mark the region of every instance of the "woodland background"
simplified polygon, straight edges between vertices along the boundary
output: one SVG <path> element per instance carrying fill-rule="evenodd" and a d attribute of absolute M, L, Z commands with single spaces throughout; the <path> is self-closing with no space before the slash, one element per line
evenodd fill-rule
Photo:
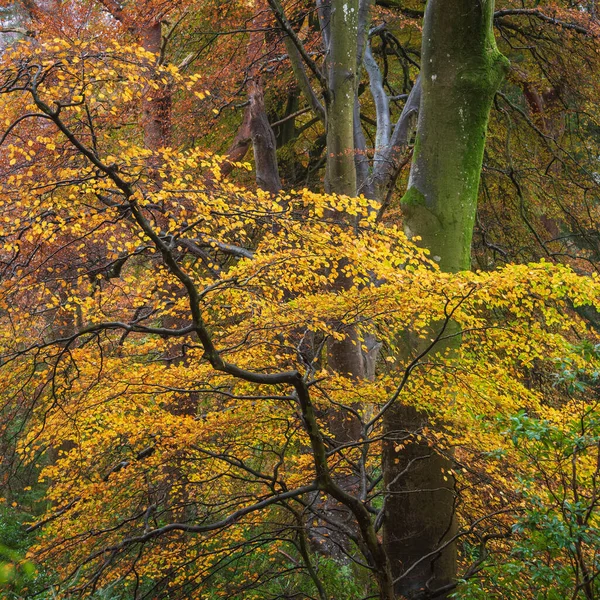
<path fill-rule="evenodd" d="M 1 3 L 0 110 L 0 594 L 5 598 L 401 599 L 599 598 L 600 594 L 600 332 L 599 135 L 600 28 L 595 1 L 479 0 L 195 0 L 136 2 L 27 0 Z"/>

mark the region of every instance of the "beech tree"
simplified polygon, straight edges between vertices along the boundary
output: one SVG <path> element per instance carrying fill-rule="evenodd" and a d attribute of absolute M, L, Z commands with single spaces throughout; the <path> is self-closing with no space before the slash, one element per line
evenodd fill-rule
<path fill-rule="evenodd" d="M 45 514 L 29 523 L 30 534 L 40 533 L 31 555 L 57 572 L 58 594 L 88 596 L 116 588 L 124 597 L 234 595 L 262 597 L 295 594 L 324 598 L 336 593 L 323 573 L 331 556 L 355 569 L 356 597 L 440 598 L 456 591 L 458 582 L 480 575 L 491 552 L 501 553 L 511 535 L 511 520 L 521 509 L 507 465 L 518 455 L 496 417 L 526 410 L 560 425 L 563 414 L 587 414 L 594 401 L 586 388 L 565 399 L 546 382 L 559 360 L 592 372 L 599 358 L 573 342 L 590 336 L 586 314 L 598 307 L 597 281 L 574 262 L 579 275 L 561 264 L 512 265 L 487 273 L 469 273 L 487 125 L 492 105 L 512 98 L 495 95 L 509 65 L 494 42 L 493 26 L 508 27 L 507 17 L 528 18 L 593 39 L 591 23 L 534 9 L 495 9 L 493 1 L 429 1 L 425 13 L 382 1 L 384 8 L 423 20 L 421 52 L 411 56 L 368 0 L 294 5 L 268 0 L 263 3 L 149 4 L 77 3 L 61 6 L 65 21 L 57 20 L 49 3 L 30 4 L 26 39 L 4 53 L 0 90 L 4 120 L 1 193 L 6 215 L 2 236 L 2 382 L 7 439 L 16 439 L 16 457 L 48 482 Z M 305 178 L 324 152 L 324 182 L 298 192 L 286 188 L 276 147 L 283 127 L 303 117 L 313 129 Z M 282 64 L 289 65 L 286 115 L 274 120 L 272 106 L 279 101 L 271 73 Z M 388 54 L 403 55 L 404 94 L 393 94 Z M 574 588 L 593 594 L 594 571 L 583 550 L 578 563 L 587 569 Z M 229 78 L 223 78 L 224 57 L 238 57 L 243 67 Z M 396 180 L 410 162 L 407 192 L 396 199 Z M 207 28 L 205 47 L 184 37 Z M 242 118 L 222 116 L 241 97 Z M 253 185 L 243 158 L 253 147 Z M 551 102 L 551 92 L 539 101 L 529 88 L 531 106 Z M 588 482 L 594 457 L 581 457 Z M 221 157 L 210 154 L 211 144 L 228 150 Z M 401 224 L 390 214 L 400 204 Z M 519 192 L 519 177 L 507 171 Z M 203 47 L 217 54 L 208 62 Z M 549 114 L 543 127 L 555 127 Z"/>
<path fill-rule="evenodd" d="M 321 82 L 327 133 L 327 178 L 330 191 L 353 196 L 360 191 L 377 200 L 380 210 L 398 172 L 399 148 L 407 144 L 407 116 L 419 106 L 419 120 L 408 190 L 402 200 L 405 231 L 419 237 L 443 269 L 454 272 L 470 268 L 470 251 L 488 118 L 494 95 L 507 68 L 507 61 L 498 53 L 492 31 L 493 1 L 444 3 L 430 1 L 425 12 L 420 80 L 392 132 L 389 106 L 380 71 L 369 47 L 371 2 L 346 2 L 341 0 L 318 4 L 327 68 L 324 76 L 313 63 L 308 64 Z M 450 460 L 432 454 L 427 443 L 410 445 L 398 461 L 393 432 L 419 431 L 428 420 L 412 407 L 404 409 L 400 403 L 386 414 L 386 429 L 390 437 L 384 449 L 384 479 L 392 495 L 386 500 L 386 545 L 399 592 L 411 596 L 430 586 L 439 587 L 450 584 L 455 576 L 454 547 L 447 542 L 455 534 L 452 483 L 442 472 L 450 467 Z M 361 131 L 358 83 L 363 62 L 366 68 L 377 111 L 377 138 L 372 168 L 364 154 L 365 144 Z M 334 351 L 344 358 L 334 359 L 333 366 L 357 377 L 365 376 L 360 348 L 350 334 L 346 346 L 337 343 Z M 270 2 L 290 40 L 286 47 L 299 58 L 307 55 L 276 0 Z M 411 494 L 394 496 L 394 485 Z M 410 568 L 410 576 L 402 576 Z"/>
<path fill-rule="evenodd" d="M 409 235 L 417 235 L 443 271 L 457 272 L 470 268 L 472 238 L 488 119 L 494 95 L 507 68 L 507 62 L 497 49 L 492 30 L 494 2 L 487 0 L 481 2 L 461 1 L 451 4 L 429 0 L 424 18 L 421 81 L 421 103 L 408 189 L 402 201 L 405 228 Z M 433 454 L 427 444 L 410 446 L 398 467 L 391 443 L 384 452 L 385 480 L 393 491 L 393 486 L 418 493 L 390 498 L 387 509 L 387 521 L 395 525 L 385 530 L 391 555 L 403 566 L 421 563 L 398 588 L 409 598 L 424 587 L 449 585 L 456 575 L 453 544 L 446 545 L 455 534 L 454 516 L 455 502 L 452 480 L 444 481 L 444 471 L 450 469 L 451 461 Z M 388 431 L 418 430 L 427 425 L 426 416 L 412 408 L 399 405 L 388 413 L 387 426 Z M 407 475 L 398 479 L 396 474 L 416 460 Z M 412 539 L 412 544 L 403 543 L 407 532 Z"/>

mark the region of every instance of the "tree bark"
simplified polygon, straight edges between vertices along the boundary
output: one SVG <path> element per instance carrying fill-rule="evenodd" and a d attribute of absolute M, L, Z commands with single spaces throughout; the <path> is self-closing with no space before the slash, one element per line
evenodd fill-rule
<path fill-rule="evenodd" d="M 357 80 L 358 17 L 359 5 L 358 0 L 332 0 L 329 27 L 330 37 L 328 63 L 328 87 L 326 101 L 327 123 L 327 176 L 326 187 L 328 192 L 352 196 L 356 195 L 357 184 L 354 157 L 354 105 Z"/>
<path fill-rule="evenodd" d="M 423 64 L 421 78 L 422 94 L 415 147 L 408 189 L 402 200 L 405 225 L 410 234 L 421 236 L 422 245 L 430 249 L 432 256 L 444 271 L 454 272 L 470 268 L 470 251 L 488 118 L 494 94 L 507 68 L 507 62 L 497 50 L 492 32 L 493 0 L 433 0 L 427 5 L 423 34 Z"/>
<path fill-rule="evenodd" d="M 265 110 L 264 95 L 260 71 L 264 42 L 264 35 L 263 31 L 266 27 L 268 14 L 264 0 L 260 0 L 256 4 L 256 9 L 260 11 L 253 20 L 253 31 L 250 35 L 248 46 L 248 58 L 251 66 L 248 75 L 247 87 L 249 102 L 249 126 L 255 161 L 255 169 L 257 186 L 276 195 L 282 188 L 276 152 L 276 139 Z"/>
<path fill-rule="evenodd" d="M 250 115 L 250 130 L 255 161 L 256 182 L 259 188 L 275 194 L 279 193 L 282 187 L 279 171 L 276 149 L 276 139 L 265 110 L 263 90 L 258 74 L 255 79 L 251 80 L 248 85 L 248 91 L 250 103 L 249 111 Z"/>
<path fill-rule="evenodd" d="M 357 177 L 355 159 L 355 100 L 357 84 L 357 63 L 359 0 L 331 0 L 328 26 L 326 30 L 329 41 L 329 54 L 327 58 L 327 76 L 328 88 L 325 93 L 326 107 L 327 165 L 326 188 L 328 193 L 352 196 L 357 195 Z M 333 341 L 328 345 L 328 364 L 333 371 L 359 379 L 364 378 L 365 372 L 358 333 L 354 327 L 348 327 L 344 329 L 345 339 Z M 351 283 L 341 274 L 334 286 L 342 290 Z"/>
<path fill-rule="evenodd" d="M 150 88 L 146 92 L 142 101 L 142 122 L 144 137 L 144 143 L 147 148 L 154 151 L 171 145 L 171 137 L 172 121 L 171 117 L 172 99 L 172 92 L 169 85 L 159 84 L 159 88 L 155 90 Z M 106 9 L 113 18 L 135 33 L 139 40 L 140 45 L 149 52 L 156 55 L 160 59 L 162 48 L 162 21 L 157 17 L 140 23 L 136 22 L 130 11 L 114 0 L 97 0 Z"/>
<path fill-rule="evenodd" d="M 249 149 L 251 142 L 250 119 L 251 119 L 250 106 L 248 105 L 245 109 L 242 122 L 239 127 L 233 141 L 226 154 L 227 160 L 221 167 L 221 173 L 224 178 L 228 176 L 235 168 L 235 163 L 243 161 Z"/>
<path fill-rule="evenodd" d="M 422 51 L 421 96 L 417 133 L 408 189 L 402 200 L 405 230 L 409 236 L 418 236 L 443 271 L 454 272 L 470 268 L 470 251 L 488 118 L 494 94 L 507 68 L 507 61 L 497 50 L 492 31 L 494 0 L 429 0 L 425 14 Z M 455 502 L 454 481 L 448 472 L 452 462 L 430 448 L 425 441 L 411 443 L 401 452 L 395 452 L 394 437 L 409 432 L 418 433 L 427 423 L 427 415 L 412 407 L 396 405 L 385 416 L 384 427 L 389 436 L 383 455 L 384 483 L 389 494 L 386 503 L 384 541 L 396 581 L 396 593 L 410 599 L 431 597 L 431 592 L 452 582 L 456 574 L 456 545 L 448 542 L 456 530 L 454 515 Z"/>
<path fill-rule="evenodd" d="M 168 85 L 161 84 L 157 90 L 149 89 L 146 93 L 142 105 L 142 122 L 144 130 L 144 143 L 147 148 L 154 151 L 171 145 L 171 116 L 172 94 Z M 162 44 L 162 22 L 154 21 L 142 28 L 140 32 L 141 44 L 146 50 L 158 56 L 160 55 Z"/>
<path fill-rule="evenodd" d="M 379 149 L 374 157 L 372 183 L 377 198 L 381 204 L 380 212 L 386 210 L 386 202 L 394 186 L 401 168 L 407 161 L 407 151 L 410 140 L 414 131 L 420 104 L 421 94 L 421 79 L 419 75 L 407 99 L 403 109 L 387 145 Z M 372 63 L 368 69 L 370 77 L 377 76 L 378 66 Z M 376 103 L 377 110 L 382 110 L 380 104 Z"/>

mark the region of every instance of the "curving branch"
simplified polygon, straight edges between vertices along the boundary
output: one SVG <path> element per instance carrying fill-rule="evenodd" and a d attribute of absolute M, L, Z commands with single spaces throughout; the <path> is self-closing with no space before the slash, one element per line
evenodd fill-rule
<path fill-rule="evenodd" d="M 147 327 L 134 323 L 111 322 L 92 325 L 61 341 L 68 347 L 82 335 L 113 329 L 157 335 L 178 336 L 195 335 L 204 351 L 204 357 L 214 369 L 250 383 L 269 386 L 286 385 L 294 389 L 293 397 L 297 404 L 305 431 L 310 443 L 314 473 L 314 483 L 292 490 L 274 494 L 249 506 L 244 507 L 213 523 L 201 525 L 174 523 L 148 531 L 141 535 L 128 538 L 111 547 L 102 549 L 85 561 L 89 562 L 99 557 L 106 557 L 100 567 L 100 571 L 107 567 L 121 550 L 133 544 L 140 544 L 173 531 L 200 533 L 226 528 L 246 515 L 292 498 L 319 490 L 346 507 L 355 519 L 361 540 L 360 548 L 374 572 L 382 600 L 394 600 L 391 566 L 387 555 L 374 527 L 374 519 L 370 509 L 361 498 L 345 490 L 334 480 L 328 461 L 326 443 L 310 395 L 310 382 L 297 370 L 268 373 L 247 370 L 225 360 L 222 353 L 216 346 L 202 315 L 203 292 L 199 290 L 193 277 L 180 262 L 180 255 L 172 241 L 157 230 L 143 205 L 143 192 L 115 165 L 106 163 L 98 153 L 90 149 L 69 127 L 62 117 L 60 104 L 54 110 L 40 98 L 37 87 L 44 74 L 42 67 L 33 66 L 33 74 L 26 87 L 38 109 L 50 119 L 76 151 L 109 179 L 118 188 L 129 208 L 132 219 L 157 250 L 169 272 L 183 286 L 189 306 L 190 325 L 176 330 L 159 327 Z M 37 345 L 46 347 L 62 343 L 57 339 Z"/>
<path fill-rule="evenodd" d="M 522 8 L 520 9 L 505 9 L 499 10 L 494 13 L 494 20 L 497 20 L 507 16 L 528 16 L 553 25 L 558 26 L 564 29 L 572 30 L 584 35 L 589 36 L 598 37 L 598 33 L 576 23 L 569 22 L 550 16 L 538 9 L 532 9 Z"/>
<path fill-rule="evenodd" d="M 408 161 L 407 149 L 410 139 L 410 132 L 414 129 L 420 107 L 421 93 L 421 79 L 419 75 L 407 99 L 401 114 L 395 126 L 388 145 L 381 149 L 374 164 L 372 180 L 374 185 L 379 191 L 379 196 L 382 200 L 382 209 L 384 210 L 389 195 L 402 168 Z"/>
<path fill-rule="evenodd" d="M 389 100 L 384 88 L 383 77 L 380 69 L 373 55 L 371 45 L 369 40 L 367 40 L 364 56 L 364 63 L 365 69 L 369 77 L 370 89 L 375 103 L 377 124 L 376 135 L 374 164 L 381 159 L 381 154 L 390 142 L 391 132 L 391 124 Z"/>
<path fill-rule="evenodd" d="M 304 46 L 291 25 L 286 16 L 282 6 L 278 0 L 268 0 L 268 4 L 272 9 L 276 19 L 285 33 L 292 42 L 305 64 L 317 79 L 324 91 L 328 89 L 327 81 L 317 65 L 309 55 Z"/>

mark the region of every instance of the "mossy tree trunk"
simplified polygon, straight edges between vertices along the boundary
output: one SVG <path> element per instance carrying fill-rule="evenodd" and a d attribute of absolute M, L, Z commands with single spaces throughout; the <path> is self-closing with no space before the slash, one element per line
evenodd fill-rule
<path fill-rule="evenodd" d="M 358 73 L 357 58 L 359 19 L 359 0 L 332 0 L 327 31 L 328 46 L 327 65 L 327 88 L 324 93 L 325 97 L 327 148 L 327 173 L 326 188 L 329 193 L 352 196 L 357 195 L 357 178 L 355 160 L 354 129 L 354 112 Z M 359 379 L 364 378 L 365 373 L 358 333 L 353 326 L 345 329 L 346 338 L 338 341 L 332 341 L 328 347 L 328 360 L 330 368 L 336 372 L 346 374 Z M 340 275 L 335 285 L 340 288 L 352 283 Z"/>
<path fill-rule="evenodd" d="M 442 270 L 454 272 L 470 268 L 470 251 L 487 125 L 493 97 L 508 65 L 507 61 L 497 50 L 492 32 L 493 0 L 430 0 L 426 10 L 423 34 L 423 63 L 421 75 L 422 95 L 413 160 L 407 192 L 402 200 L 405 224 L 411 234 L 421 236 L 423 246 L 429 248 Z"/>
<path fill-rule="evenodd" d="M 408 189 L 402 200 L 405 229 L 410 236 L 419 236 L 443 271 L 452 272 L 470 269 L 470 251 L 487 125 L 493 97 L 507 67 L 507 61 L 497 50 L 492 31 L 494 0 L 429 0 L 426 8 L 423 33 L 421 83 L 422 89 L 416 139 Z M 456 546 L 450 542 L 456 531 L 454 520 L 455 496 L 453 479 L 447 475 L 451 462 L 423 443 L 414 442 L 400 453 L 395 452 L 392 438 L 384 448 L 384 481 L 390 492 L 386 505 L 384 542 L 397 580 L 396 593 L 408 598 L 432 598 L 432 590 L 441 590 L 452 582 L 456 574 Z M 427 417 L 416 409 L 398 404 L 386 415 L 385 427 L 391 438 L 420 430 L 427 424 Z"/>
<path fill-rule="evenodd" d="M 402 203 L 407 233 L 419 236 L 444 271 L 458 271 L 470 267 L 470 248 L 487 122 L 493 97 L 507 64 L 497 49 L 492 35 L 493 0 L 429 0 L 425 15 L 421 74 L 396 125 L 391 127 L 389 108 L 378 65 L 364 38 L 369 18 L 370 0 L 317 0 L 326 60 L 326 73 L 315 65 L 287 20 L 279 0 L 268 0 L 287 37 L 286 44 L 299 86 L 316 113 L 326 125 L 327 145 L 327 192 L 350 195 L 367 190 L 380 201 L 383 215 L 409 142 L 411 125 L 418 108 L 419 117 L 409 187 Z M 450 587 L 456 575 L 456 549 L 450 541 L 455 530 L 453 480 L 441 472 L 451 464 L 426 446 L 416 443 L 397 453 L 392 440 L 384 448 L 384 481 L 391 493 L 387 499 L 384 544 L 396 578 L 396 595 L 412 598 L 444 596 L 444 586 Z M 356 102 L 357 78 L 363 55 L 377 114 L 378 134 L 374 162 L 360 161 L 358 177 L 355 158 L 365 145 L 360 132 L 360 108 Z M 353 328 L 348 328 L 346 340 L 328 347 L 329 366 L 334 370 L 361 379 L 367 374 Z M 408 431 L 417 431 L 427 425 L 426 414 L 400 405 L 387 412 L 384 425 L 390 438 Z M 410 333 L 406 332 L 407 352 L 421 349 Z M 320 84 L 324 104 L 312 88 L 308 73 Z"/>
<path fill-rule="evenodd" d="M 332 0 L 329 27 L 329 45 L 327 61 L 328 85 L 325 98 L 327 119 L 327 177 L 326 186 L 328 192 L 352 196 L 356 195 L 356 172 L 354 158 L 354 106 L 357 77 L 358 14 L 359 4 L 358 0 Z"/>

